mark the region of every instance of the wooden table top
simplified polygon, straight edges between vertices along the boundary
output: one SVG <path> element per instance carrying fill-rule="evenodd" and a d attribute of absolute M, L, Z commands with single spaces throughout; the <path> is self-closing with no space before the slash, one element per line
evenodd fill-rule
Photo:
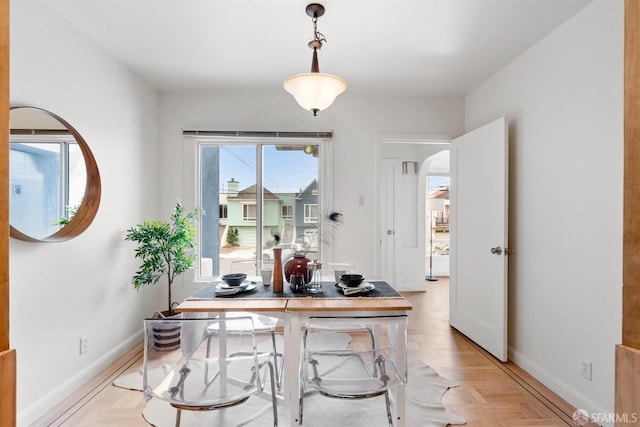
<path fill-rule="evenodd" d="M 411 310 L 412 306 L 406 298 L 401 297 L 364 298 L 354 297 L 346 298 L 301 298 L 289 299 L 286 306 L 286 311 L 378 311 Z"/>
<path fill-rule="evenodd" d="M 286 308 L 287 299 L 250 299 L 236 298 L 234 299 L 226 298 L 224 299 L 214 299 L 186 300 L 177 306 L 175 310 L 179 312 L 199 312 L 216 311 L 220 312 L 243 311 L 278 312 L 284 312 Z"/>
<path fill-rule="evenodd" d="M 174 309 L 179 312 L 207 312 L 211 311 L 220 312 L 243 311 L 275 312 L 296 311 L 378 311 L 411 310 L 412 306 L 406 298 L 402 297 L 378 298 L 366 298 L 351 297 L 347 298 L 287 298 L 259 299 L 251 298 L 186 300 Z"/>

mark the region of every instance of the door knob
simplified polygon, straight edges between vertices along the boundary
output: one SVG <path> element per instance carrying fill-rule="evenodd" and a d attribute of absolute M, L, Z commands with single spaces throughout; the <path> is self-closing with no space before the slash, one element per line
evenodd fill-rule
<path fill-rule="evenodd" d="M 498 247 L 491 248 L 491 253 L 494 254 L 501 255 L 502 253 L 502 248 L 498 246 Z"/>
<path fill-rule="evenodd" d="M 387 234 L 389 235 L 393 235 L 395 233 L 391 230 L 387 230 Z"/>

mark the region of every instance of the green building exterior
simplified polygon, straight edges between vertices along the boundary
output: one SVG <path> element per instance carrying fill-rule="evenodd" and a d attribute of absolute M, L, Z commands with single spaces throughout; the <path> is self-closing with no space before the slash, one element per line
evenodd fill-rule
<path fill-rule="evenodd" d="M 238 229 L 238 244 L 243 247 L 256 247 L 256 217 L 257 213 L 256 200 L 256 184 L 238 191 L 239 182 L 230 180 L 226 201 L 227 205 L 227 229 Z M 263 192 L 263 244 L 267 249 L 275 244 L 273 233 L 280 232 L 282 242 L 293 241 L 295 226 L 295 193 L 273 193 L 265 188 Z"/>

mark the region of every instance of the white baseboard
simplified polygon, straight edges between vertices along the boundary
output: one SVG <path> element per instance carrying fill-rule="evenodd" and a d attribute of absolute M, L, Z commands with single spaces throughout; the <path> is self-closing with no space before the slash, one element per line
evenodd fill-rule
<path fill-rule="evenodd" d="M 26 409 L 17 414 L 17 426 L 37 426 L 36 421 L 63 401 L 69 396 L 133 348 L 140 343 L 143 337 L 143 333 L 141 329 L 135 334 L 87 367 L 54 389 L 31 405 Z"/>
<path fill-rule="evenodd" d="M 599 414 L 606 414 L 613 411 L 603 408 L 591 400 L 579 391 L 567 384 L 559 378 L 544 368 L 510 346 L 508 349 L 508 358 L 525 371 L 531 375 L 559 396 L 577 409 L 584 409 L 590 414 L 598 413 Z M 613 423 L 602 422 L 602 426 L 610 427 L 614 427 Z"/>

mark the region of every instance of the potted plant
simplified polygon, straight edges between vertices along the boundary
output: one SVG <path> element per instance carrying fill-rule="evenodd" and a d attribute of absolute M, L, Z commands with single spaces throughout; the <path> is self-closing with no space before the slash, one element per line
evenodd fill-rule
<path fill-rule="evenodd" d="M 167 310 L 161 312 L 163 316 L 173 316 L 172 287 L 175 278 L 192 267 L 195 260 L 195 256 L 192 251 L 196 243 L 196 231 L 194 223 L 198 216 L 200 210 L 185 211 L 184 207 L 178 202 L 170 221 L 147 220 L 127 230 L 125 240 L 137 242 L 138 246 L 135 251 L 135 257 L 141 259 L 142 263 L 132 278 L 132 284 L 137 291 L 142 286 L 156 284 L 162 277 L 166 277 L 168 287 Z"/>

